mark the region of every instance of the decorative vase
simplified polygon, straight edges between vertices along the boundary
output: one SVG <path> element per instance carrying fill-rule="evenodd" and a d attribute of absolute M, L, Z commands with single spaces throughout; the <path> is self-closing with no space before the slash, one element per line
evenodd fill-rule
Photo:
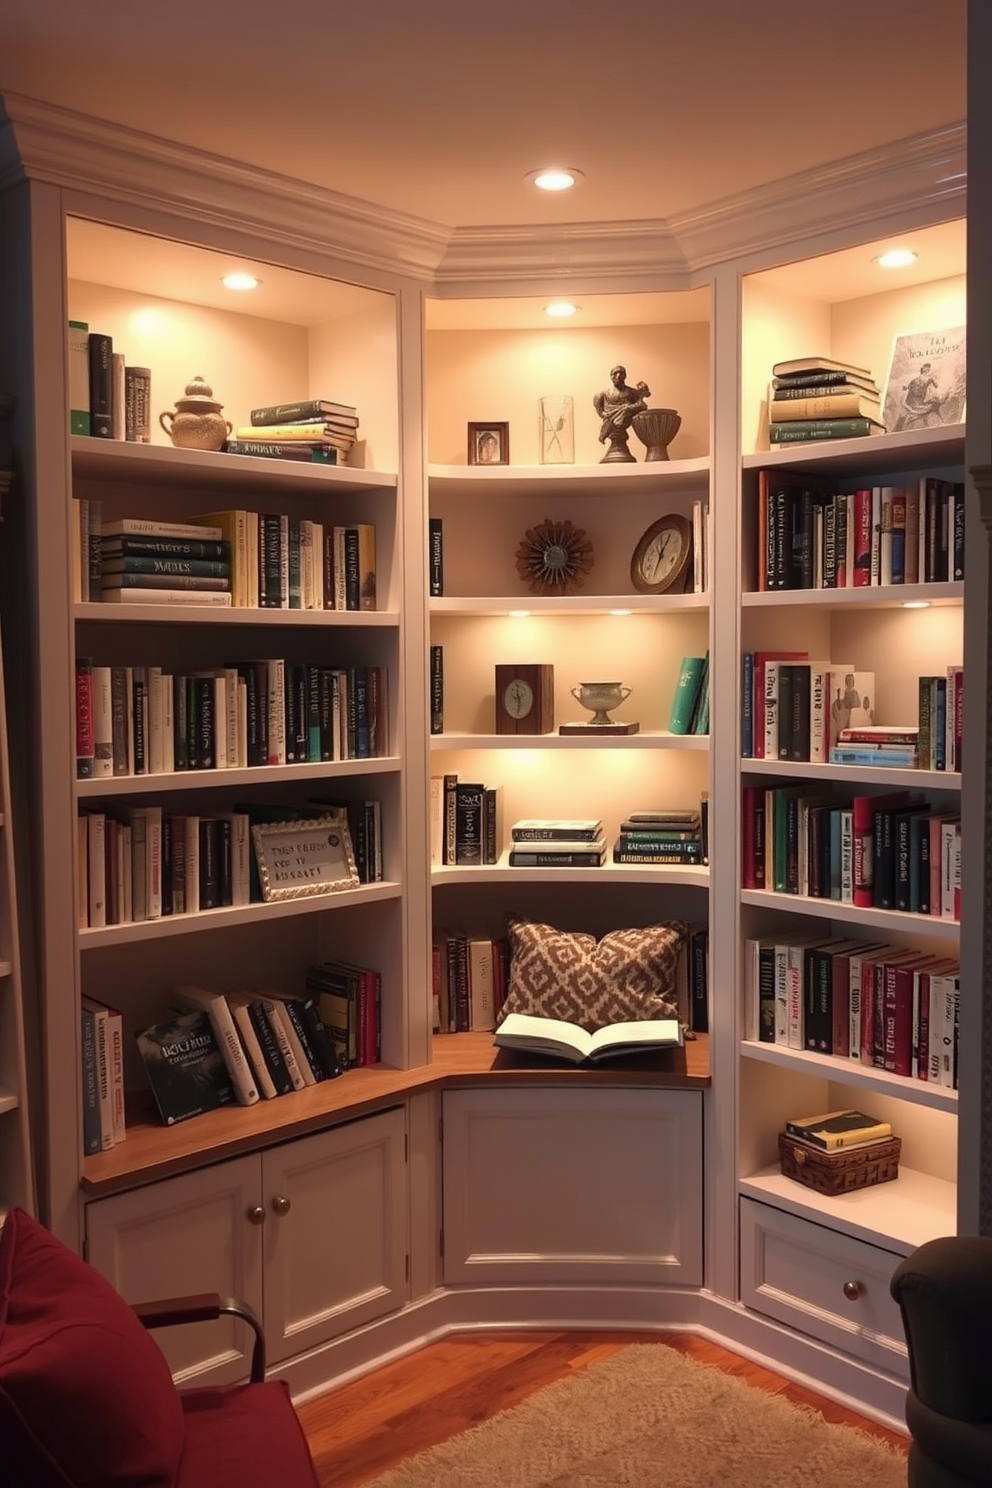
<path fill-rule="evenodd" d="M 175 410 L 160 413 L 159 422 L 175 446 L 203 450 L 220 451 L 232 431 L 232 425 L 221 416 L 222 404 L 213 399 L 213 389 L 197 375 L 185 388 L 185 397 L 177 400 Z"/>
<path fill-rule="evenodd" d="M 667 408 L 649 408 L 634 415 L 631 422 L 637 436 L 647 446 L 645 461 L 665 460 L 669 459 L 668 446 L 680 429 L 681 417 L 675 409 Z"/>
<path fill-rule="evenodd" d="M 571 689 L 571 695 L 585 708 L 591 711 L 593 716 L 589 721 L 590 725 L 604 726 L 612 724 L 613 720 L 609 716 L 609 712 L 617 707 L 629 697 L 632 689 L 616 681 L 595 681 L 581 683 Z"/>
<path fill-rule="evenodd" d="M 539 424 L 540 458 L 542 464 L 574 464 L 574 403 L 571 395 L 556 395 L 539 398 Z"/>

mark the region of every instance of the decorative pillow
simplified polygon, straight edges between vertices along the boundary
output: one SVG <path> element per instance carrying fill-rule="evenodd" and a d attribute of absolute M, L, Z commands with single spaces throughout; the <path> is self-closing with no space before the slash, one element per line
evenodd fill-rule
<path fill-rule="evenodd" d="M 591 934 L 562 932 L 550 926 L 511 915 L 506 926 L 511 950 L 509 989 L 499 1020 L 512 1012 L 554 1018 L 581 1025 L 589 1032 L 617 1022 L 677 1017 L 676 976 L 679 956 L 687 936 L 688 924 L 678 921 L 611 931 L 598 940 Z"/>
<path fill-rule="evenodd" d="M 129 1307 L 107 1281 L 22 1210 L 9 1212 L 0 1237 L 0 1459 L 4 1480 L 45 1488 L 173 1488 L 185 1442 L 182 1406 L 162 1352 Z"/>

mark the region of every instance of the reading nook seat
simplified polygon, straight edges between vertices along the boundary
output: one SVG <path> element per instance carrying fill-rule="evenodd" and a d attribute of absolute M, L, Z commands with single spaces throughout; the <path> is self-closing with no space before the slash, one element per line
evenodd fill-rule
<path fill-rule="evenodd" d="M 33 1488 L 274 1488 L 318 1488 L 318 1478 L 284 1381 L 264 1381 L 264 1344 L 251 1310 L 210 1295 L 131 1308 L 96 1270 L 81 1260 L 24 1211 L 12 1209 L 0 1235 L 0 1475 L 5 1483 Z M 216 1317 L 220 1311 L 236 1310 L 257 1332 L 250 1382 L 239 1386 L 176 1389 L 164 1357 L 143 1326 L 159 1326 Z"/>

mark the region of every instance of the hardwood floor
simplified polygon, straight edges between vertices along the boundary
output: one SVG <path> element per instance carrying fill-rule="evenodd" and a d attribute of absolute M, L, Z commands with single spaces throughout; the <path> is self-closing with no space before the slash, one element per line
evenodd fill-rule
<path fill-rule="evenodd" d="M 403 1460 L 515 1405 L 539 1389 L 607 1357 L 631 1342 L 665 1343 L 703 1363 L 742 1377 L 750 1384 L 819 1410 L 827 1421 L 858 1426 L 882 1440 L 906 1449 L 908 1439 L 713 1343 L 688 1334 L 666 1333 L 552 1331 L 512 1334 L 456 1335 L 428 1346 L 300 1407 L 299 1412 L 323 1488 L 357 1488 Z"/>

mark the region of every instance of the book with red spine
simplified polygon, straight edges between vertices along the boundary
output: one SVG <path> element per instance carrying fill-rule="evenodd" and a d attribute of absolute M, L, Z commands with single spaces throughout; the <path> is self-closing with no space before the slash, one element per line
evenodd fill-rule
<path fill-rule="evenodd" d="M 908 791 L 898 791 L 876 796 L 865 795 L 855 796 L 852 801 L 853 851 L 853 904 L 863 908 L 872 908 L 874 903 L 873 895 L 874 817 L 876 810 L 885 809 L 908 804 L 910 799 Z"/>

